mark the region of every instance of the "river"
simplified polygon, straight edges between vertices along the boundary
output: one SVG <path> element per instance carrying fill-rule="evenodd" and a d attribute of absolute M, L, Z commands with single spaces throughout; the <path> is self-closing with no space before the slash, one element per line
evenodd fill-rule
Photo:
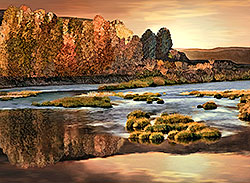
<path fill-rule="evenodd" d="M 110 97 L 114 105 L 111 109 L 89 108 L 66 109 L 58 107 L 35 107 L 30 104 L 35 101 L 40 102 L 97 90 L 99 85 L 78 85 L 31 87 L 6 89 L 1 91 L 13 91 L 32 90 L 44 92 L 36 97 L 23 98 L 0 102 L 0 146 L 8 156 L 2 155 L 0 159 L 0 182 L 48 182 L 153 182 L 250 182 L 249 172 L 250 150 L 250 128 L 249 123 L 239 120 L 237 106 L 239 99 L 232 100 L 207 97 L 184 96 L 179 93 L 195 90 L 211 90 L 250 89 L 250 81 L 236 81 L 232 82 L 221 82 L 153 87 L 124 90 L 119 92 L 152 92 L 167 93 L 161 97 L 166 102 L 162 104 L 149 104 L 122 99 L 118 97 Z M 156 116 L 163 112 L 174 113 L 179 113 L 192 116 L 195 121 L 202 121 L 211 126 L 219 128 L 222 132 L 222 139 L 218 142 L 211 144 L 198 143 L 186 146 L 182 145 L 173 145 L 166 142 L 160 145 L 144 145 L 131 143 L 126 139 L 129 135 L 124 129 L 127 113 L 137 109 L 147 111 Z M 195 106 L 213 100 L 218 104 L 217 110 L 205 111 Z M 230 158 L 234 160 L 228 166 Z M 10 177 L 11 173 L 18 176 Z M 50 180 L 47 178 L 50 173 Z M 42 169 L 36 167 L 43 167 Z"/>

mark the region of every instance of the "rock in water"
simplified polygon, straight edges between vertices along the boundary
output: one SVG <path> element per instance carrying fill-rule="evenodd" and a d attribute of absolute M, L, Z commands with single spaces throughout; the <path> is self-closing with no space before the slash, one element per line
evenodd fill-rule
<path fill-rule="evenodd" d="M 154 33 L 149 29 L 147 29 L 143 35 L 142 34 L 141 41 L 143 45 L 142 52 L 143 50 L 143 59 L 155 59 L 156 45 L 156 37 Z"/>
<path fill-rule="evenodd" d="M 158 31 L 156 39 L 157 43 L 156 48 L 156 59 L 165 60 L 168 58 L 168 54 L 170 49 L 171 49 L 173 44 L 172 41 L 170 31 L 166 28 L 162 28 Z"/>

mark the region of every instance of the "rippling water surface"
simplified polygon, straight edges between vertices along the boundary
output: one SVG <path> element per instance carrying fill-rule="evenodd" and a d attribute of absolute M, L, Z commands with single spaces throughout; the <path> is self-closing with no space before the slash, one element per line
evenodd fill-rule
<path fill-rule="evenodd" d="M 182 92 L 196 90 L 250 89 L 250 81 L 237 81 L 233 82 L 226 82 L 180 85 L 123 90 L 122 92 L 167 92 L 163 97 L 165 103 L 161 105 L 155 103 L 150 105 L 143 102 L 137 102 L 130 100 L 125 100 L 118 97 L 110 97 L 114 105 L 112 109 L 86 108 L 67 109 L 56 107 L 36 107 L 31 105 L 32 101 L 41 102 L 97 90 L 98 85 L 79 85 L 13 88 L 0 91 L 40 90 L 44 92 L 36 97 L 23 98 L 0 102 L 0 147 L 3 153 L 0 149 L 0 182 L 45 182 L 132 182 L 188 182 L 250 182 L 249 172 L 250 152 L 250 128 L 248 123 L 237 119 L 238 111 L 236 107 L 240 100 L 218 99 L 207 97 L 200 98 L 193 96 L 184 96 L 179 94 Z M 209 125 L 219 128 L 224 136 L 219 142 L 212 144 L 197 143 L 187 146 L 169 144 L 167 141 L 160 145 L 143 145 L 131 143 L 125 138 L 129 135 L 124 129 L 127 113 L 137 109 L 147 111 L 156 116 L 162 112 L 179 113 L 192 116 L 195 121 L 203 121 Z M 196 108 L 197 104 L 202 104 L 212 99 L 220 106 L 215 110 L 206 111 Z M 230 157 L 235 159 L 228 166 Z M 43 178 L 51 173 L 51 179 Z M 107 158 L 94 158 L 94 157 L 114 156 Z M 15 173 L 18 177 L 10 177 Z M 239 180 L 234 174 L 239 175 Z M 36 167 L 46 167 L 41 169 Z M 234 168 L 238 170 L 233 172 Z M 201 154 L 196 152 L 204 152 Z"/>

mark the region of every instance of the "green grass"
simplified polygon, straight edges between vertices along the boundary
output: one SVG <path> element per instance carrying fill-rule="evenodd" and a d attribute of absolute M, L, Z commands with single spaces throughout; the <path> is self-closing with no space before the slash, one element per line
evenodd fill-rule
<path fill-rule="evenodd" d="M 13 99 L 13 97 L 11 97 L 3 96 L 5 97 L 1 97 L 0 100 L 1 101 L 8 101 Z"/>
<path fill-rule="evenodd" d="M 126 131 L 132 132 L 129 138 L 136 139 L 132 141 L 147 144 L 150 142 L 156 144 L 161 144 L 164 140 L 164 134 L 166 134 L 168 139 L 170 143 L 189 144 L 193 142 L 201 140 L 210 143 L 221 138 L 221 133 L 218 129 L 210 127 L 203 123 L 194 122 L 191 117 L 179 114 L 169 114 L 165 112 L 160 115 L 162 116 L 156 118 L 153 125 L 151 125 L 150 120 L 152 120 L 148 114 L 142 111 L 139 110 L 131 112 L 128 116 L 128 119 L 126 125 Z"/>
<path fill-rule="evenodd" d="M 172 114 L 156 118 L 155 124 L 163 124 L 172 123 L 170 124 L 177 123 L 186 123 L 193 122 L 192 118 L 189 116 L 187 116 L 176 113 L 177 114 Z"/>
<path fill-rule="evenodd" d="M 152 133 L 144 132 L 140 134 L 138 138 L 141 140 L 149 140 L 151 134 Z"/>
<path fill-rule="evenodd" d="M 37 96 L 39 94 L 43 92 L 37 91 L 21 91 L 19 92 L 0 92 L 0 101 L 6 101 L 11 100 L 15 98 L 24 98 Z"/>
<path fill-rule="evenodd" d="M 160 132 L 164 134 L 166 134 L 170 131 L 171 131 L 172 128 L 171 125 L 165 124 L 157 124 L 153 125 L 153 131 L 156 132 Z"/>
<path fill-rule="evenodd" d="M 142 132 L 138 132 L 137 131 L 130 133 L 129 139 L 139 139 L 139 135 L 140 136 Z"/>
<path fill-rule="evenodd" d="M 142 118 L 146 117 L 144 118 L 150 118 L 150 114 L 146 112 L 144 112 L 140 110 L 136 110 L 131 112 L 127 115 L 127 119 L 131 118 L 130 117 Z"/>
<path fill-rule="evenodd" d="M 118 84 L 113 84 L 103 85 L 98 88 L 98 90 L 120 90 L 127 89 L 138 88 L 142 88 L 156 86 L 162 86 L 167 84 L 165 79 L 162 77 L 159 76 L 155 77 L 149 77 L 140 79 L 132 80 L 127 82 L 123 82 Z"/>
<path fill-rule="evenodd" d="M 168 140 L 173 141 L 175 140 L 175 135 L 179 133 L 179 131 L 175 130 L 173 130 L 169 132 L 167 138 Z"/>
<path fill-rule="evenodd" d="M 134 125 L 135 122 L 136 124 L 136 119 L 138 118 L 132 117 L 131 117 L 127 120 L 126 125 L 125 127 L 128 132 L 130 132 L 134 131 L 133 125 Z"/>
<path fill-rule="evenodd" d="M 184 144 L 199 140 L 201 139 L 201 134 L 193 132 L 186 130 L 182 131 L 181 131 L 175 135 L 175 141 L 179 142 L 180 143 L 184 143 Z"/>
<path fill-rule="evenodd" d="M 146 132 L 154 132 L 154 127 L 150 124 L 148 125 L 144 128 L 145 133 Z"/>
<path fill-rule="evenodd" d="M 164 140 L 164 135 L 163 134 L 158 132 L 153 132 L 155 133 L 151 133 L 150 138 L 149 136 L 150 141 L 154 144 L 161 144 Z"/>
<path fill-rule="evenodd" d="M 200 123 L 194 122 L 192 124 L 191 122 L 188 126 L 187 130 L 192 131 L 190 132 L 195 132 L 200 131 L 207 127 L 204 123 Z"/>
<path fill-rule="evenodd" d="M 209 140 L 216 140 L 221 138 L 221 133 L 218 129 L 214 128 L 205 128 L 198 133 L 201 135 L 202 139 Z"/>
<path fill-rule="evenodd" d="M 152 104 L 153 102 L 152 98 L 148 98 L 147 100 L 147 104 Z"/>
<path fill-rule="evenodd" d="M 133 125 L 133 129 L 136 131 L 140 131 L 145 129 L 144 128 L 150 124 L 150 120 L 147 118 L 137 118 L 134 123 Z"/>
<path fill-rule="evenodd" d="M 42 103 L 32 103 L 32 105 L 41 106 L 52 106 L 69 108 L 84 107 L 96 107 L 107 108 L 111 108 L 112 106 L 109 97 L 89 97 L 85 96 L 83 97 L 69 97 L 61 98 L 56 100 L 50 101 L 46 101 Z"/>
<path fill-rule="evenodd" d="M 211 101 L 207 102 L 201 106 L 204 108 L 202 109 L 209 110 L 217 109 L 217 104 L 215 102 Z"/>
<path fill-rule="evenodd" d="M 157 104 L 164 104 L 165 103 L 163 99 L 158 99 L 157 102 Z"/>

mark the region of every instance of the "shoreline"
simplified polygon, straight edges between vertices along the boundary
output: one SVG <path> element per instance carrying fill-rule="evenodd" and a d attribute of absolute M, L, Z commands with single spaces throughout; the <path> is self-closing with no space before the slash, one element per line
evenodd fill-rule
<path fill-rule="evenodd" d="M 95 75 L 93 76 L 87 76 L 71 77 L 57 78 L 59 77 L 48 78 L 42 77 L 44 78 L 16 78 L 4 77 L 0 77 L 0 89 L 5 89 L 17 87 L 22 87 L 43 86 L 54 86 L 65 85 L 86 84 L 104 84 L 117 83 L 129 81 L 133 79 L 137 79 L 135 75 Z"/>
<path fill-rule="evenodd" d="M 60 86 L 65 85 L 65 86 L 69 85 L 86 84 L 98 84 L 102 85 L 107 84 L 107 85 L 118 84 L 122 82 L 127 82 L 132 80 L 141 79 L 137 77 L 139 76 L 133 75 L 96 75 L 92 76 L 87 76 L 71 77 L 57 78 L 59 77 L 47 78 L 18 78 L 0 77 L 0 90 L 3 89 L 7 89 L 23 87 L 29 87 L 50 86 Z M 242 79 L 238 80 L 225 80 L 221 81 L 215 80 L 207 82 L 202 82 L 180 83 L 162 85 L 165 86 L 179 85 L 188 84 L 197 84 L 219 82 L 224 82 L 245 81 L 249 81 L 250 79 Z"/>

